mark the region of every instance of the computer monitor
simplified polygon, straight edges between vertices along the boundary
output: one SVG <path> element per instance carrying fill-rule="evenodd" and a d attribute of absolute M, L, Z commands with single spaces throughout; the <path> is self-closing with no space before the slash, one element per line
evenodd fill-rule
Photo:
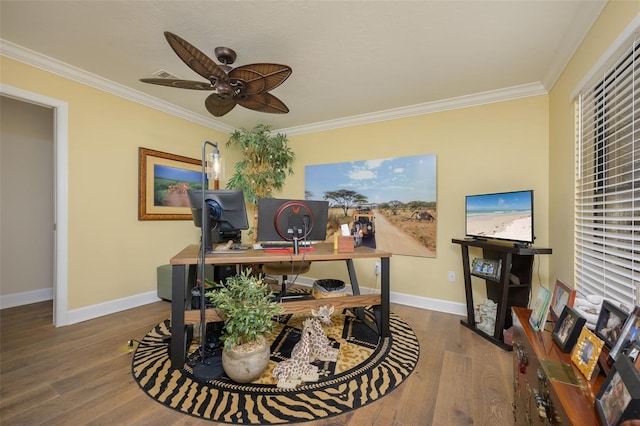
<path fill-rule="evenodd" d="M 262 242 L 291 242 L 296 241 L 305 243 L 320 242 L 324 241 L 326 237 L 329 204 L 328 201 L 260 198 L 257 207 L 258 220 L 257 241 Z"/>
<path fill-rule="evenodd" d="M 216 235 L 237 230 L 249 229 L 249 227 L 243 191 L 239 190 L 205 190 L 203 196 L 203 190 L 187 190 L 188 195 L 191 207 L 192 214 L 195 226 L 202 228 L 203 244 L 206 252 L 212 252 L 214 239 L 213 234 L 216 233 Z M 202 210 L 203 200 L 206 212 L 203 218 Z M 205 222 L 203 226 L 203 219 Z"/>

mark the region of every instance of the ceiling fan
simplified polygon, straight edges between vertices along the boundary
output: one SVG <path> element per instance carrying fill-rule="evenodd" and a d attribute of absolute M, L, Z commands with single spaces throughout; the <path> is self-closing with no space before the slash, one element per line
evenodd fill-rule
<path fill-rule="evenodd" d="M 213 116 L 220 117 L 231 111 L 238 104 L 246 108 L 267 113 L 288 113 L 289 109 L 282 101 L 269 92 L 284 82 L 292 74 L 292 69 L 285 65 L 266 63 L 261 63 L 245 65 L 234 68 L 229 66 L 235 62 L 237 56 L 235 51 L 226 47 L 218 47 L 213 51 L 221 65 L 216 64 L 213 60 L 182 38 L 170 32 L 164 32 L 165 37 L 173 50 L 185 64 L 209 82 L 205 82 L 167 78 L 142 78 L 141 82 L 185 89 L 200 90 L 211 90 L 215 91 L 205 99 L 205 107 Z"/>

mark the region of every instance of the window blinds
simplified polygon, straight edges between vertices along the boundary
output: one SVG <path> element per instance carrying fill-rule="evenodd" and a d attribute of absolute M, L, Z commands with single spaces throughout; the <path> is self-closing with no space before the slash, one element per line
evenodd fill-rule
<path fill-rule="evenodd" d="M 640 46 L 640 40 L 636 38 L 622 54 L 614 65 L 604 71 L 596 81 L 581 91 L 577 101 L 577 129 L 575 216 L 575 280 L 577 289 L 582 295 L 597 294 L 632 307 L 637 304 L 640 278 Z"/>

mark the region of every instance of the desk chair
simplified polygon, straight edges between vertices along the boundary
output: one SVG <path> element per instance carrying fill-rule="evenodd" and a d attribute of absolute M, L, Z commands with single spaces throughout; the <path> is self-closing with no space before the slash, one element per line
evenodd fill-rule
<path fill-rule="evenodd" d="M 287 288 L 287 278 L 289 274 L 295 274 L 293 275 L 303 274 L 309 271 L 311 263 L 306 261 L 302 262 L 282 261 L 281 262 L 267 263 L 262 265 L 262 270 L 265 275 L 277 275 L 281 276 L 281 289 L 280 293 L 276 295 L 277 299 L 279 300 L 287 298 L 286 292 Z M 298 296 L 289 296 L 292 298 Z"/>

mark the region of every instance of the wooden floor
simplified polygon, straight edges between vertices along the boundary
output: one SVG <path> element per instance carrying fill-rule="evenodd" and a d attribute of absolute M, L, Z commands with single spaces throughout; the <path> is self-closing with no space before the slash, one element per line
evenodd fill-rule
<path fill-rule="evenodd" d="M 140 339 L 157 323 L 169 317 L 170 303 L 161 302 L 73 325 L 59 328 L 52 327 L 52 302 L 41 303 L 0 310 L 0 425 L 219 425 L 179 413 L 154 401 L 139 388 L 131 374 L 131 354 L 117 350 L 130 339 Z M 511 355 L 460 325 L 458 316 L 393 304 L 391 310 L 411 325 L 420 340 L 420 361 L 411 376 L 397 389 L 374 403 L 349 413 L 321 421 L 302 423 L 309 426 L 360 425 L 406 426 L 439 425 L 513 425 Z"/>

